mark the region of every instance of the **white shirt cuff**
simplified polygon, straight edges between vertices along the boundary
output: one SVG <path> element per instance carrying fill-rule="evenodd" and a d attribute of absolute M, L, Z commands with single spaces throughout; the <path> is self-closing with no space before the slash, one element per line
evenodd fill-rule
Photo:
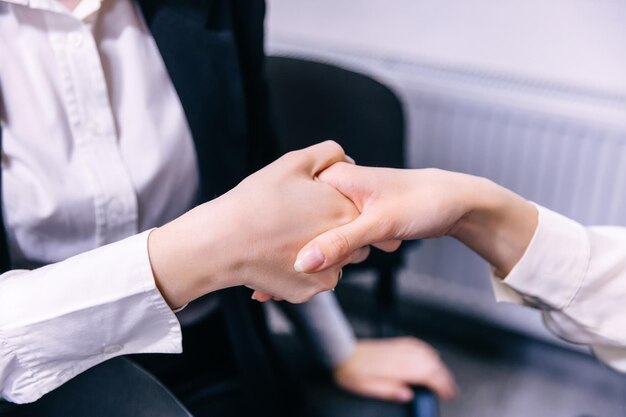
<path fill-rule="evenodd" d="M 575 221 L 540 206 L 536 205 L 539 215 L 537 229 L 525 253 L 506 278 L 502 279 L 492 275 L 492 284 L 497 301 L 524 304 L 539 308 L 561 310 L 565 308 L 571 303 L 582 284 L 588 268 L 590 256 L 590 244 L 585 228 Z"/>
<path fill-rule="evenodd" d="M 182 339 L 180 327 L 175 315 L 166 303 L 156 287 L 149 260 L 147 248 L 148 231 L 112 244 L 84 253 L 61 262 L 31 271 L 14 270 L 0 276 L 0 392 L 7 400 L 19 403 L 32 402 L 90 367 L 116 356 L 134 353 L 178 353 L 182 351 Z"/>

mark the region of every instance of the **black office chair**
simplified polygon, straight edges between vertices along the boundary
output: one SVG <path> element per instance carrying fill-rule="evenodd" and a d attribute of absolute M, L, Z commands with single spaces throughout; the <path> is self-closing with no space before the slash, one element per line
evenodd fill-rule
<path fill-rule="evenodd" d="M 0 416 L 5 417 L 150 417 L 191 417 L 191 415 L 179 401 L 157 380 L 133 362 L 123 358 L 116 358 L 94 367 L 71 380 L 59 388 L 46 395 L 35 403 L 17 406 L 6 403 L 0 403 Z"/>
<path fill-rule="evenodd" d="M 404 147 L 405 125 L 402 105 L 394 93 L 387 87 L 367 76 L 326 64 L 299 59 L 279 57 L 271 57 L 268 61 L 268 73 L 271 101 L 274 113 L 274 121 L 281 147 L 284 152 L 308 146 L 326 139 L 333 139 L 342 145 L 347 153 L 361 165 L 395 167 L 404 167 Z M 375 270 L 378 277 L 376 293 L 378 310 L 374 316 L 381 336 L 393 336 L 394 271 L 402 265 L 402 250 L 389 254 L 374 250 L 368 260 L 355 268 Z"/>
<path fill-rule="evenodd" d="M 284 57 L 270 57 L 267 70 L 275 126 L 283 152 L 305 147 L 327 139 L 333 139 L 342 145 L 348 155 L 355 159 L 358 164 L 401 168 L 405 166 L 405 120 L 402 104 L 394 93 L 386 86 L 367 76 L 331 65 L 307 60 Z M 402 265 L 402 249 L 392 254 L 374 250 L 366 262 L 350 267 L 354 269 L 374 269 L 378 280 L 375 294 L 378 303 L 373 319 L 378 326 L 378 336 L 392 336 L 396 334 L 394 323 L 395 283 L 394 273 Z M 417 389 L 414 405 L 415 416 L 428 417 L 436 415 L 436 401 L 428 391 Z"/>

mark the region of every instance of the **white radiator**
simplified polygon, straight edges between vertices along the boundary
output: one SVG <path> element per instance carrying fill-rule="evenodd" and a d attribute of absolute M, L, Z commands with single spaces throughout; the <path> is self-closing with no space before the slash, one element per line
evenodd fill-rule
<path fill-rule="evenodd" d="M 586 224 L 626 224 L 626 130 L 622 127 L 605 125 L 575 115 L 555 114 L 556 106 L 554 102 L 547 105 L 539 95 L 533 108 L 522 109 L 497 102 L 467 100 L 463 95 L 444 96 L 414 91 L 409 100 L 409 114 L 412 131 L 409 140 L 409 164 L 414 167 L 432 166 L 485 176 L 541 204 L 561 212 Z M 516 102 L 516 93 L 511 91 L 508 98 L 512 104 Z"/>
<path fill-rule="evenodd" d="M 410 125 L 408 144 L 409 166 L 414 167 L 435 167 L 485 176 L 540 204 L 565 214 L 585 224 L 609 224 L 626 225 L 626 116 L 622 98 L 607 96 L 593 96 L 579 92 L 561 93 L 558 97 L 548 88 L 535 88 L 519 81 L 493 84 L 484 79 L 471 81 L 470 76 L 461 87 L 451 77 L 444 81 L 447 87 L 419 88 L 423 81 L 431 87 L 442 81 L 426 80 L 406 84 L 407 88 L 403 89 Z M 410 255 L 408 267 L 403 276 L 403 291 L 424 301 L 438 303 L 549 339 L 538 316 L 524 309 L 494 305 L 488 281 L 479 277 L 488 273 L 486 265 L 457 242 L 450 239 L 426 242 Z"/>

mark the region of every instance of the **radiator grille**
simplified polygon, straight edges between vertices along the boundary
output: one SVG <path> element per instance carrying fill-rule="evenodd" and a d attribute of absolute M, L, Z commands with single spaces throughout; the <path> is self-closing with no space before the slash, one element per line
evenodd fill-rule
<path fill-rule="evenodd" d="M 487 177 L 538 203 L 563 213 L 585 224 L 607 224 L 626 225 L 626 133 L 620 130 L 569 118 L 543 115 L 539 110 L 533 113 L 482 104 L 468 103 L 460 99 L 416 95 L 413 100 L 409 114 L 413 128 L 408 144 L 409 165 L 413 167 L 433 167 L 464 172 Z"/>

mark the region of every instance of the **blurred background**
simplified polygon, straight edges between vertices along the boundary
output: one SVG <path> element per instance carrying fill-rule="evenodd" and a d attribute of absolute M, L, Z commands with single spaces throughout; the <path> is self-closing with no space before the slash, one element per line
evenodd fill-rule
<path fill-rule="evenodd" d="M 386 96 L 363 80 L 370 79 L 384 86 L 398 101 L 402 115 L 400 137 L 401 163 L 412 168 L 435 167 L 485 176 L 538 203 L 587 224 L 626 224 L 626 3 L 620 1 L 558 0 L 549 1 L 427 0 L 269 0 L 267 51 L 270 56 L 270 79 L 278 111 L 277 123 L 284 139 L 299 133 L 279 116 L 305 124 L 291 102 L 289 77 L 323 79 L 335 89 L 313 104 L 359 119 L 393 118 L 393 103 L 383 105 Z M 353 271 L 336 292 L 360 335 L 371 336 L 392 332 L 421 336 L 438 347 L 458 378 L 460 395 L 456 401 L 441 404 L 442 416 L 626 416 L 626 379 L 595 361 L 586 350 L 557 340 L 544 329 L 539 313 L 511 305 L 498 305 L 493 298 L 486 264 L 452 239 L 440 239 L 407 246 L 391 272 Z M 270 307 L 269 315 L 278 344 L 305 367 L 307 360 L 292 334 L 292 328 L 277 309 Z M 377 164 L 377 146 L 397 147 L 388 136 L 378 136 L 379 143 L 342 142 L 342 137 L 317 137 L 312 140 L 337 139 L 360 164 Z M 328 130 L 347 137 L 363 135 L 356 126 Z M 347 102 L 341 86 L 354 86 L 352 101 Z M 325 394 L 311 390 L 314 399 Z M 301 145 L 295 139 L 285 147 Z"/>

